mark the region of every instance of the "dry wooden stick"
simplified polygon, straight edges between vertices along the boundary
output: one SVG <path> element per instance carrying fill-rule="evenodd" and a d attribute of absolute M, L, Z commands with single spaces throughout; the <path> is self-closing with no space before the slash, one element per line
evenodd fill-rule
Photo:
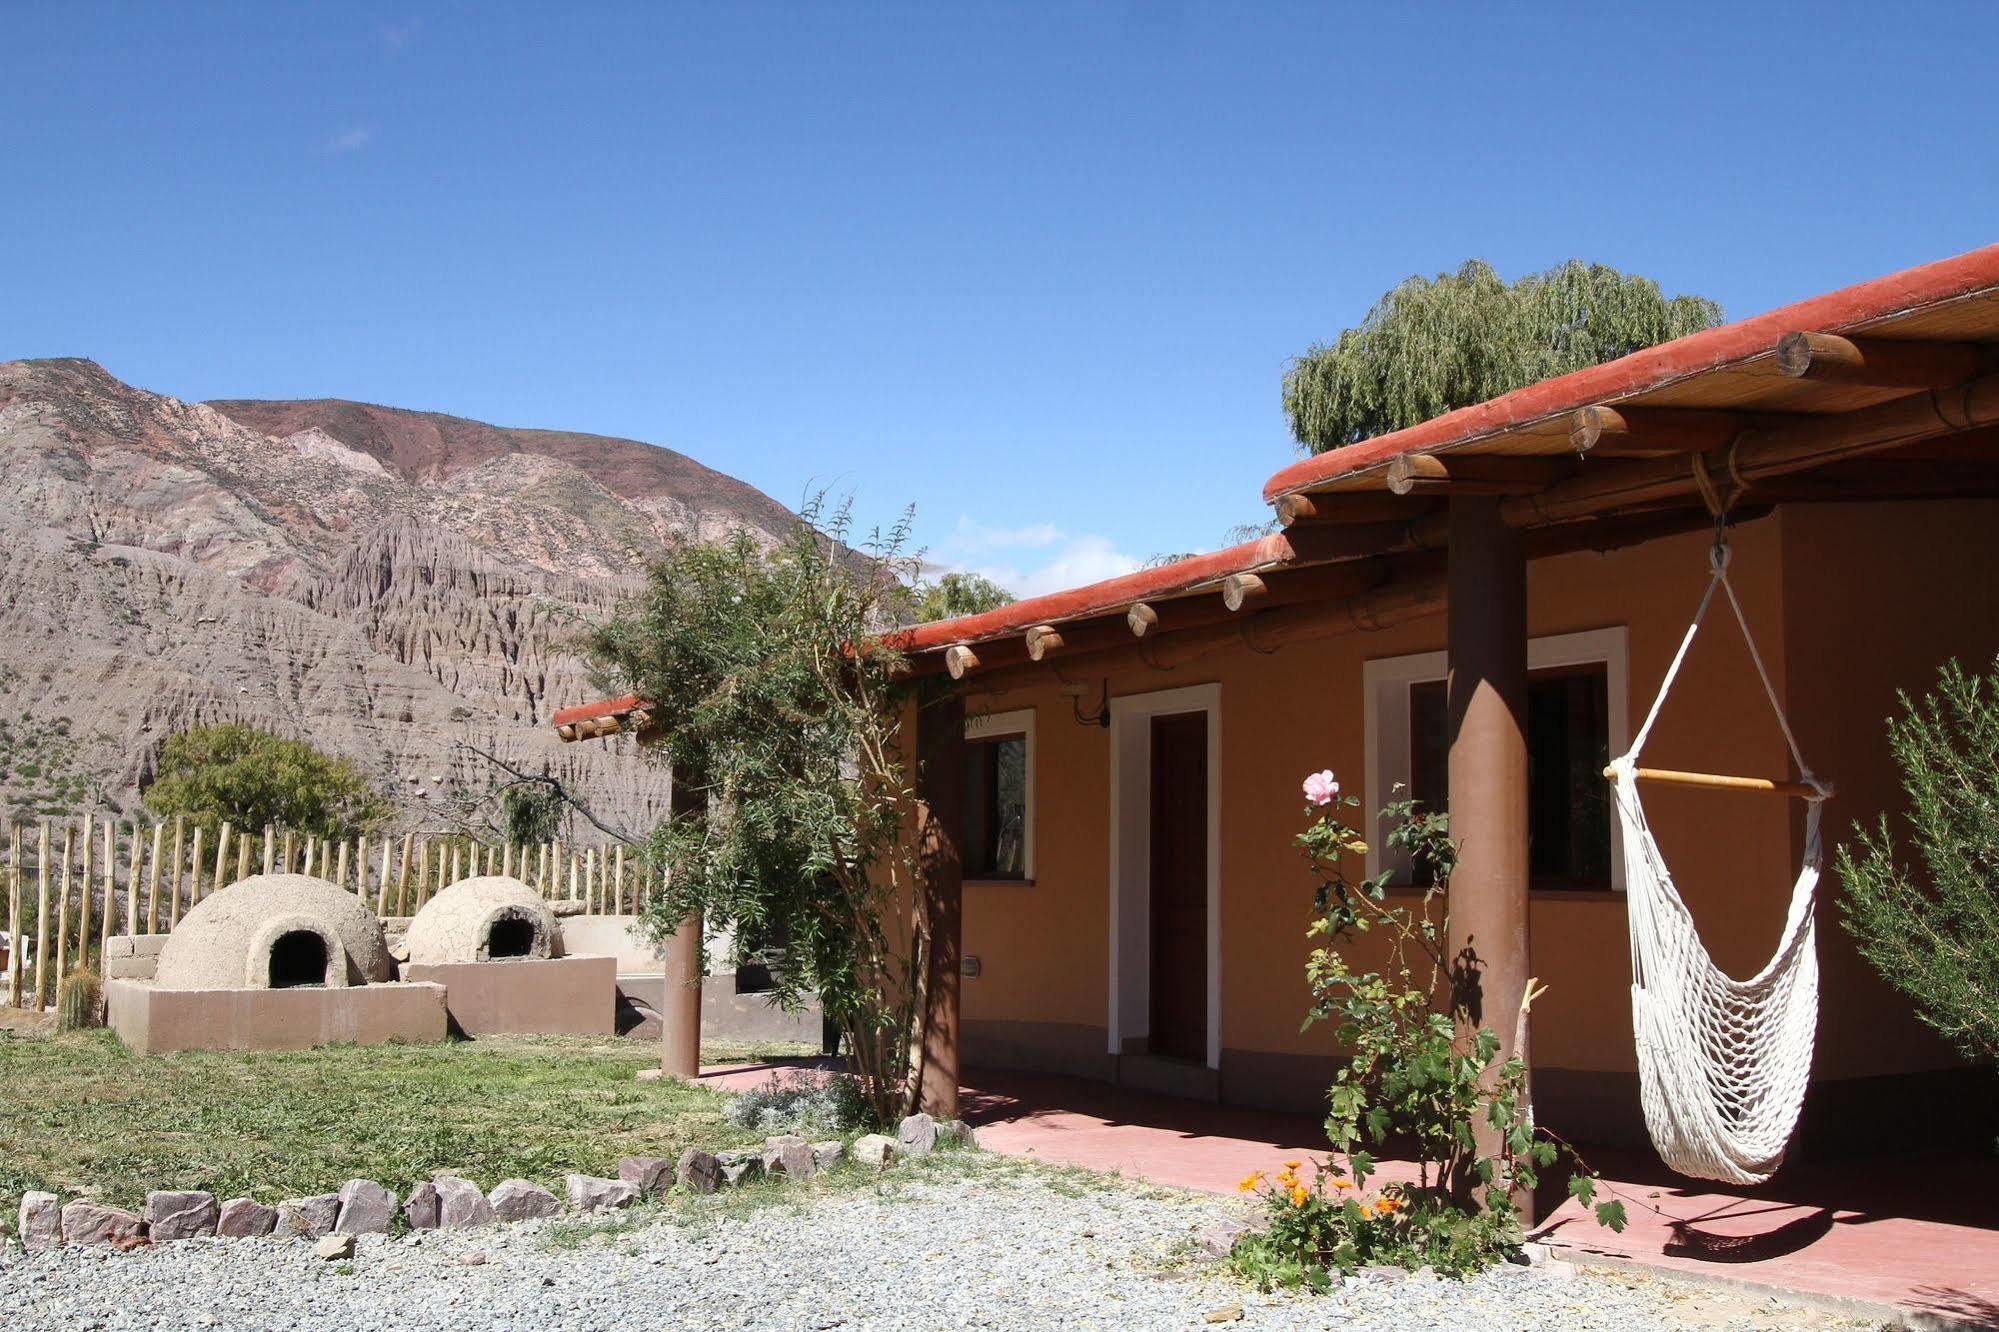
<path fill-rule="evenodd" d="M 228 871 L 228 852 L 233 826 L 225 820 L 218 831 L 214 868 L 209 887 L 209 891 L 211 895 L 224 886 L 224 878 Z"/>

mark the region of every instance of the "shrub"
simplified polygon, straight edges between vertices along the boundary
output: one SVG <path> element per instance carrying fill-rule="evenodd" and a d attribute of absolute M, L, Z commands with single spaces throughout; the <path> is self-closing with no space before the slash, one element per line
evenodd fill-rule
<path fill-rule="evenodd" d="M 1553 1166 L 1566 1147 L 1529 1124 L 1522 1102 L 1527 1068 L 1517 1057 L 1497 1062 L 1501 1039 L 1487 1027 L 1470 1028 L 1451 1009 L 1444 904 L 1456 855 L 1445 818 L 1404 799 L 1384 808 L 1389 845 L 1407 850 L 1432 879 L 1415 909 L 1387 904 L 1390 873 L 1355 881 L 1345 867 L 1368 846 L 1334 811 L 1359 805 L 1324 771 L 1305 782 L 1307 829 L 1296 838 L 1318 881 L 1309 936 L 1324 941 L 1309 954 L 1306 971 L 1313 998 L 1304 1026 L 1332 1020 L 1346 1057 L 1329 1091 L 1326 1130 L 1335 1150 L 1306 1180 L 1303 1161 L 1288 1162 L 1274 1179 L 1252 1174 L 1240 1187 L 1265 1197 L 1269 1229 L 1239 1239 L 1230 1257 L 1237 1273 L 1259 1284 L 1328 1288 L 1334 1275 L 1375 1263 L 1433 1267 L 1444 1274 L 1466 1275 L 1498 1260 L 1522 1238 L 1513 1190 L 1532 1191 L 1541 1169 Z M 1377 1149 L 1391 1141 L 1413 1152 L 1419 1177 L 1367 1194 Z M 1375 935 L 1385 955 L 1378 970 L 1359 970 L 1342 949 L 1363 934 Z M 1585 1204 L 1595 1203 L 1595 1178 L 1577 1160 L 1568 1189 Z M 1598 1222 L 1620 1230 L 1625 1219 L 1621 1202 L 1596 1204 Z M 1482 1149 L 1479 1130 L 1487 1130 L 1494 1146 Z"/>
<path fill-rule="evenodd" d="M 1902 715 L 1888 722 L 1889 742 L 1910 804 L 1907 817 L 1924 872 L 1915 875 L 1905 868 L 1885 815 L 1872 830 L 1856 827 L 1857 845 L 1839 849 L 1843 922 L 1861 952 L 1890 983 L 1913 999 L 1919 1016 L 1970 1058 L 1999 1059 L 1999 664 L 1986 676 L 1968 674 L 1954 661 L 1942 668 L 1937 689 L 1916 702 L 1901 694 Z"/>
<path fill-rule="evenodd" d="M 225 821 L 242 830 L 273 825 L 320 838 L 349 838 L 384 821 L 392 811 L 363 773 L 344 759 L 327 754 L 302 741 L 288 739 L 236 722 L 193 727 L 167 739 L 161 749 L 157 776 L 142 794 L 146 807 L 159 816 L 181 815 L 212 828 Z"/>
<path fill-rule="evenodd" d="M 796 1133 L 802 1136 L 837 1135 L 869 1125 L 872 1118 L 866 1096 L 857 1078 L 840 1074 L 821 1081 L 784 1081 L 774 1073 L 768 1083 L 737 1094 L 725 1112 L 732 1123 L 767 1134 Z"/>

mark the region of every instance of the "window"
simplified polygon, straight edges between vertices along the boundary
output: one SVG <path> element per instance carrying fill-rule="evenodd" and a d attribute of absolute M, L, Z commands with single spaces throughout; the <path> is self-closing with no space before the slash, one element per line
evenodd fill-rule
<path fill-rule="evenodd" d="M 1530 882 L 1537 889 L 1619 889 L 1624 881 L 1618 834 L 1602 769 L 1627 744 L 1625 631 L 1614 629 L 1531 641 L 1527 706 Z M 1398 783 L 1429 808 L 1446 808 L 1448 797 L 1448 724 L 1443 652 L 1367 663 L 1368 808 L 1372 817 Z M 1370 851 L 1369 872 L 1391 867 L 1407 882 L 1411 868 L 1383 851 Z"/>
<path fill-rule="evenodd" d="M 1019 881 L 1032 880 L 1033 714 L 1029 710 L 970 719 L 967 723 L 965 790 L 965 821 L 962 840 L 963 872 L 967 880 Z"/>

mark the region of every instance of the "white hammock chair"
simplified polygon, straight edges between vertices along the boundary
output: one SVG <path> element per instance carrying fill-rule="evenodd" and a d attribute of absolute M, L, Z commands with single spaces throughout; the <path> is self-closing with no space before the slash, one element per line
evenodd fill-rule
<path fill-rule="evenodd" d="M 1644 1115 L 1654 1144 L 1666 1165 L 1685 1175 L 1741 1185 L 1759 1184 L 1777 1170 L 1799 1114 L 1812 1062 L 1819 997 L 1814 910 L 1821 865 L 1820 815 L 1832 787 L 1814 777 L 1803 758 L 1727 573 L 1728 549 L 1717 533 L 1709 585 L 1629 751 L 1608 767 L 1623 832 L 1633 981 L 1633 1015 Z M 1807 801 L 1804 853 L 1779 946 L 1768 964 L 1748 980 L 1735 981 L 1717 967 L 1702 944 L 1646 820 L 1639 790 L 1641 780 L 1802 796 Z M 1718 589 L 1725 594 L 1802 779 L 1795 783 L 1638 769 L 1640 753 Z"/>

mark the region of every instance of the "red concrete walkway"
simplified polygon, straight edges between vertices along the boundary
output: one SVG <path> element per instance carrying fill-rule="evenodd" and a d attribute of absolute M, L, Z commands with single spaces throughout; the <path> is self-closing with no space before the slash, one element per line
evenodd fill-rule
<path fill-rule="evenodd" d="M 1791 1166 L 1757 1190 L 1712 1190 L 1672 1175 L 1647 1154 L 1591 1152 L 1609 1192 L 1625 1200 L 1631 1223 L 1621 1235 L 1605 1231 L 1571 1202 L 1549 1216 L 1540 1234 L 1586 1260 L 1593 1256 L 1819 1297 L 1940 1316 L 1975 1326 L 1999 1328 L 1999 1162 L 1991 1158 L 1914 1157 L 1826 1166 Z M 981 1069 L 969 1075 L 963 1092 L 965 1115 L 989 1150 L 1127 1175 L 1203 1191 L 1232 1194 L 1239 1178 L 1287 1158 L 1326 1150 L 1325 1138 L 1313 1118 L 1194 1103 L 1133 1092 L 1090 1080 Z M 704 1080 L 736 1088 L 768 1081 L 776 1065 L 704 1069 Z M 1408 1177 L 1408 1167 L 1391 1162 L 1382 1169 L 1386 1178 Z"/>

